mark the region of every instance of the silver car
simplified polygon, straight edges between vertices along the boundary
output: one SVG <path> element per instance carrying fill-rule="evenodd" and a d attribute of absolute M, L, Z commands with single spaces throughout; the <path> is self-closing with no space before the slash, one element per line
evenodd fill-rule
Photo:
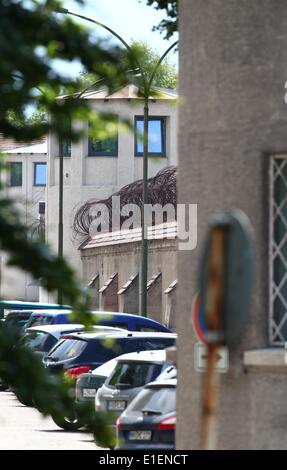
<path fill-rule="evenodd" d="M 113 412 L 114 424 L 118 416 L 124 411 L 127 406 L 133 399 L 143 388 L 148 383 L 155 380 L 165 369 L 172 365 L 166 359 L 166 354 L 165 350 L 154 350 L 152 351 L 144 351 L 133 353 L 125 354 L 117 358 L 117 365 L 102 387 L 98 389 L 95 400 L 95 405 L 96 411 L 100 411 Z"/>

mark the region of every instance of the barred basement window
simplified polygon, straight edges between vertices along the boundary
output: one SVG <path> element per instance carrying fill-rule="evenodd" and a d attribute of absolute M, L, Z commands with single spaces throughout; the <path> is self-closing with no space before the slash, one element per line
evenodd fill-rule
<path fill-rule="evenodd" d="M 287 338 L 287 155 L 278 155 L 272 157 L 270 163 L 270 236 L 269 249 L 270 271 L 270 307 L 269 330 L 270 342 L 274 345 L 283 345 Z"/>

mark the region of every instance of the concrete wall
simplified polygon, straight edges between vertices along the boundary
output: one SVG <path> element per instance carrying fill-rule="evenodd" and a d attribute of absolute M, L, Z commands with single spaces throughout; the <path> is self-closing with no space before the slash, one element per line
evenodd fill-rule
<path fill-rule="evenodd" d="M 285 0 L 228 0 L 180 0 L 180 93 L 183 103 L 179 111 L 179 203 L 198 203 L 198 248 L 192 252 L 178 252 L 179 280 L 177 303 L 178 359 L 179 366 L 177 448 L 199 449 L 200 423 L 201 375 L 194 370 L 194 344 L 196 340 L 190 321 L 192 300 L 197 287 L 197 276 L 200 251 L 209 216 L 218 210 L 236 207 L 242 209 L 251 220 L 255 231 L 256 275 L 252 311 L 245 335 L 237 346 L 230 351 L 230 371 L 221 380 L 219 435 L 219 449 L 287 448 L 286 372 L 272 366 L 267 375 L 265 368 L 247 372 L 243 360 L 244 351 L 268 347 L 268 292 L 269 288 L 268 267 L 268 172 L 270 153 L 287 151 L 287 109 L 284 100 L 284 84 L 287 79 L 287 6 Z M 265 356 L 261 354 L 263 366 Z"/>
<path fill-rule="evenodd" d="M 130 244 L 114 245 L 104 247 L 89 249 L 82 249 L 81 253 L 83 268 L 83 274 L 86 285 L 95 276 L 99 273 L 100 279 L 99 284 L 101 288 L 111 275 L 116 272 L 118 273 L 118 282 L 119 290 L 128 281 L 131 276 L 139 273 L 139 280 L 141 271 L 141 247 L 140 243 L 128 243 Z M 176 260 L 176 240 L 168 239 L 170 240 L 154 240 L 149 243 L 149 251 L 148 278 L 149 279 L 160 271 L 162 274 L 161 279 L 162 289 L 161 300 L 162 310 L 161 317 L 157 308 L 154 315 L 149 315 L 158 321 L 164 322 L 164 316 L 166 305 L 167 297 L 164 291 L 177 277 Z M 140 297 L 137 304 L 140 305 Z M 138 292 L 140 296 L 140 288 Z"/>
<path fill-rule="evenodd" d="M 72 157 L 64 157 L 64 200 L 63 204 L 64 210 L 64 254 L 81 278 L 82 271 L 78 249 L 79 241 L 73 239 L 72 227 L 75 210 L 89 199 L 95 198 L 99 199 L 106 198 L 125 185 L 138 179 L 142 178 L 142 157 L 134 157 L 134 132 L 119 128 L 118 149 L 118 157 L 93 157 L 88 155 L 88 138 L 84 139 L 77 143 L 72 145 Z M 149 177 L 153 176 L 164 167 L 177 164 L 177 141 L 176 137 L 177 119 L 177 109 L 174 100 L 158 100 L 150 103 L 150 116 L 167 116 L 166 149 L 167 157 L 149 158 Z M 48 185 L 47 239 L 52 248 L 57 252 L 58 236 L 58 204 L 59 146 L 56 138 L 50 135 L 48 154 L 49 154 Z M 133 124 L 135 116 L 143 115 L 143 104 L 137 100 L 112 100 L 107 101 L 101 100 L 91 100 L 91 106 L 98 112 L 112 112 L 119 116 L 119 119 L 127 119 Z M 79 127 L 87 128 L 88 123 L 78 123 Z M 53 297 L 44 295 L 43 301 Z"/>
<path fill-rule="evenodd" d="M 22 187 L 9 187 L 9 173 L 2 172 L 1 179 L 5 186 L 3 193 L 16 201 L 16 205 L 22 215 L 23 222 L 28 226 L 37 220 L 38 214 L 38 206 L 40 201 L 46 202 L 46 187 L 42 186 L 34 186 L 34 162 L 47 162 L 47 154 L 21 154 L 20 148 L 18 153 L 9 153 L 5 159 L 6 162 L 22 162 Z M 0 296 L 9 299 L 13 299 L 35 301 L 39 299 L 39 288 L 36 282 L 32 279 L 30 275 L 25 272 L 7 266 L 8 254 L 0 252 L 0 277 L 1 281 L 0 286 Z"/>

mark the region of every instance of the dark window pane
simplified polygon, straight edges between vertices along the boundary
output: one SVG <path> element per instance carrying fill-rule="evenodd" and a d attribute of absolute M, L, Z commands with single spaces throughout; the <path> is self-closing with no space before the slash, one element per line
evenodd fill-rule
<path fill-rule="evenodd" d="M 21 186 L 22 186 L 22 163 L 20 162 L 11 162 L 10 165 L 10 185 L 14 187 Z"/>
<path fill-rule="evenodd" d="M 153 154 L 165 154 L 165 118 L 160 118 L 158 119 L 149 119 L 148 128 L 148 153 Z M 136 118 L 136 154 L 139 155 L 143 153 L 143 143 L 144 123 L 142 118 Z"/>
<path fill-rule="evenodd" d="M 53 358 L 56 361 L 60 361 L 62 360 L 74 358 L 80 355 L 82 351 L 86 348 L 88 342 L 70 338 L 72 339 L 63 339 L 58 342 L 51 350 L 49 354 L 49 358 Z"/>
<path fill-rule="evenodd" d="M 124 363 L 119 361 L 114 371 L 106 383 L 112 388 L 114 387 L 119 388 L 123 387 L 127 388 L 131 388 L 142 387 L 148 383 L 152 381 L 161 373 L 162 365 L 158 364 L 148 363 L 128 362 Z"/>
<path fill-rule="evenodd" d="M 38 185 L 45 186 L 46 184 L 46 163 L 35 163 L 34 166 L 34 185 Z"/>
<path fill-rule="evenodd" d="M 176 410 L 176 389 L 173 387 L 165 387 L 157 389 L 145 389 L 139 394 L 137 396 L 129 407 L 129 414 L 133 415 L 134 414 L 141 413 L 142 415 L 143 410 L 152 410 L 161 414 L 165 414 L 170 413 Z"/>
<path fill-rule="evenodd" d="M 61 141 L 60 140 L 59 147 L 59 155 L 65 157 L 70 157 L 71 155 L 71 141 L 66 139 Z"/>
<path fill-rule="evenodd" d="M 89 154 L 92 155 L 104 155 L 102 156 L 109 155 L 116 156 L 117 154 L 117 141 L 118 137 L 114 136 L 103 140 L 101 140 L 97 138 L 90 138 L 89 141 Z"/>

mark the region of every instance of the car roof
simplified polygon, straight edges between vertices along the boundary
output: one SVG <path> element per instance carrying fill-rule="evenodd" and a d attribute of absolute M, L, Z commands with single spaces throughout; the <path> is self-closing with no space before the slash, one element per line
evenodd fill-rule
<path fill-rule="evenodd" d="M 114 369 L 117 363 L 117 358 L 114 358 L 106 362 L 99 366 L 90 373 L 93 375 L 101 375 L 102 377 L 103 373 L 107 378 Z"/>
<path fill-rule="evenodd" d="M 54 304 L 38 302 L 21 301 L 17 300 L 0 300 L 0 309 L 4 308 L 5 309 L 11 309 L 16 310 L 29 309 L 33 310 L 44 309 L 44 308 L 48 309 L 53 308 L 51 309 L 65 308 L 69 308 L 69 306 L 65 305 Z"/>
<path fill-rule="evenodd" d="M 145 384 L 145 388 L 161 388 L 168 387 L 175 388 L 177 385 L 177 379 L 175 378 L 173 379 L 171 379 L 159 381 L 155 381 L 151 382 L 146 385 Z"/>
<path fill-rule="evenodd" d="M 58 338 L 63 334 L 70 332 L 74 332 L 77 329 L 82 329 L 85 327 L 81 324 L 58 324 L 54 325 L 41 325 L 27 328 L 25 332 L 33 332 L 33 331 L 46 333 L 54 336 Z"/>
<path fill-rule="evenodd" d="M 125 319 L 129 320 L 130 319 L 139 320 L 139 319 L 144 323 L 151 323 L 157 324 L 161 326 L 165 326 L 153 319 L 136 314 L 132 314 L 123 312 L 101 311 L 92 311 L 87 313 L 97 315 L 111 317 L 111 318 L 114 316 L 119 319 Z M 70 309 L 47 309 L 47 310 L 43 308 L 44 309 L 38 309 L 33 311 L 33 315 L 42 314 L 44 314 L 50 316 L 54 316 L 62 314 L 68 314 L 72 312 L 72 310 Z"/>
<path fill-rule="evenodd" d="M 30 316 L 33 312 L 33 310 L 11 310 L 13 311 L 9 311 L 5 316 L 5 319 L 8 319 L 16 317 L 25 317 L 29 318 Z"/>
<path fill-rule="evenodd" d="M 85 332 L 77 333 L 71 336 L 77 337 L 81 339 L 90 340 L 99 338 L 101 336 L 104 338 L 109 337 L 109 339 L 114 339 L 123 337 L 144 338 L 172 338 L 176 339 L 177 335 L 175 333 L 161 332 L 140 332 L 128 331 L 124 330 L 116 333 L 104 333 Z"/>
<path fill-rule="evenodd" d="M 43 309 L 32 310 L 33 313 L 31 314 L 36 315 L 42 315 L 47 314 L 45 315 L 53 316 L 65 314 L 68 314 L 73 311 L 70 309 L 49 309 L 41 308 Z"/>
<path fill-rule="evenodd" d="M 74 332 L 75 329 L 83 330 L 85 328 L 83 324 L 72 324 L 66 323 L 68 324 L 61 324 L 43 325 L 33 326 L 26 329 L 27 332 L 32 331 L 39 331 L 52 334 L 56 334 L 59 332 L 62 334 L 70 332 L 68 331 Z M 117 332 L 122 333 L 126 332 L 126 330 L 118 328 L 98 325 L 95 325 L 90 328 L 99 331 L 91 332 L 97 334 L 105 332 L 103 331 L 112 332 Z"/>
<path fill-rule="evenodd" d="M 116 358 L 117 362 L 151 362 L 162 363 L 166 361 L 166 354 L 165 350 L 146 350 L 144 351 L 143 351 L 128 353 L 121 355 Z"/>

